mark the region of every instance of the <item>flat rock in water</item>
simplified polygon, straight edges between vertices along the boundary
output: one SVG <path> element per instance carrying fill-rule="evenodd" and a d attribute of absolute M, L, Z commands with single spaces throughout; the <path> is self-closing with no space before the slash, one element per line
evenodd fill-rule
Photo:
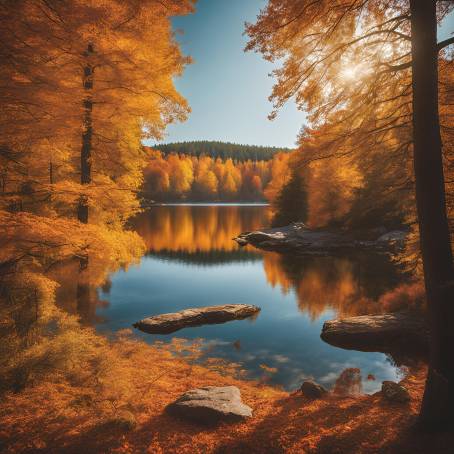
<path fill-rule="evenodd" d="M 240 422 L 252 416 L 252 409 L 242 402 L 240 391 L 237 387 L 233 386 L 217 387 L 209 386 L 188 391 L 167 407 L 167 411 L 173 415 L 193 422 L 207 424 L 216 424 L 220 422 Z"/>
<path fill-rule="evenodd" d="M 410 349 L 426 349 L 428 344 L 428 330 L 425 322 L 422 317 L 405 312 L 378 315 L 370 315 L 351 317 L 337 320 L 325 321 L 320 338 L 332 345 L 348 349 L 353 349 L 367 351 L 391 351 L 404 347 Z"/>
<path fill-rule="evenodd" d="M 258 306 L 243 304 L 229 304 L 227 305 L 213 306 L 187 309 L 178 312 L 156 315 L 142 320 L 133 324 L 134 327 L 142 331 L 152 334 L 166 334 L 174 332 L 186 327 L 208 324 L 218 324 L 233 320 L 243 319 L 257 314 L 260 310 Z"/>
<path fill-rule="evenodd" d="M 340 231 L 335 232 L 331 231 L 313 230 L 300 223 L 295 223 L 288 226 L 243 233 L 234 239 L 240 246 L 244 246 L 248 244 L 260 249 L 268 250 L 285 253 L 295 252 L 304 255 L 331 255 L 359 249 L 366 250 L 385 251 L 397 247 L 401 247 L 406 237 L 406 233 L 402 231 L 395 231 L 384 234 L 382 230 L 374 233 L 382 236 L 365 240 L 361 240 L 348 233 Z"/>

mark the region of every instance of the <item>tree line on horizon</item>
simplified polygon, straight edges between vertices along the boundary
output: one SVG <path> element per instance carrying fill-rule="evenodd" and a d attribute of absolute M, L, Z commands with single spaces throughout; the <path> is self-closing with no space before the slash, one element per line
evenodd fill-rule
<path fill-rule="evenodd" d="M 144 171 L 144 183 L 142 189 L 142 193 L 145 198 L 161 202 L 195 201 L 264 202 L 265 198 L 264 191 L 270 181 L 273 161 L 258 160 L 260 161 L 247 160 L 243 161 L 230 158 L 224 159 L 203 154 L 199 156 L 174 152 L 165 154 L 158 150 L 148 150 L 149 159 L 148 164 Z"/>
<path fill-rule="evenodd" d="M 267 161 L 272 159 L 275 154 L 282 152 L 289 152 L 293 150 L 285 147 L 278 147 L 251 145 L 228 142 L 200 140 L 202 141 L 187 141 L 154 145 L 152 148 L 159 150 L 165 155 L 173 153 L 182 154 L 199 157 L 203 155 L 212 157 L 213 159 L 220 158 L 224 160 L 230 158 L 237 161 Z"/>
<path fill-rule="evenodd" d="M 368 172 L 370 161 L 353 165 L 349 159 L 330 159 L 312 162 L 306 165 L 301 164 L 302 157 L 307 157 L 311 150 L 305 149 L 289 152 L 276 152 L 271 160 L 244 160 L 233 158 L 224 159 L 214 156 L 202 154 L 198 156 L 185 153 L 185 148 L 180 148 L 180 153 L 147 148 L 148 163 L 144 170 L 144 182 L 141 193 L 146 199 L 161 202 L 192 202 L 215 201 L 242 202 L 270 202 L 273 213 L 272 223 L 276 226 L 283 226 L 295 222 L 304 222 L 311 228 L 335 227 L 353 230 L 365 230 L 380 227 L 391 229 L 404 226 L 407 213 L 405 203 L 395 192 L 386 193 L 386 187 L 396 179 L 396 173 L 386 173 L 376 165 L 373 172 Z M 399 177 L 404 177 L 404 169 L 400 168 Z"/>

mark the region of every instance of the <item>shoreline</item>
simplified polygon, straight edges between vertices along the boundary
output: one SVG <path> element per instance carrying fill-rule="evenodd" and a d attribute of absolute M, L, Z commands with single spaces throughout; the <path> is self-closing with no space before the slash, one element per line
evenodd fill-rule
<path fill-rule="evenodd" d="M 269 228 L 248 232 L 243 232 L 233 239 L 242 247 L 249 244 L 258 249 L 276 252 L 303 255 L 335 255 L 343 252 L 357 250 L 372 250 L 376 252 L 387 252 L 403 248 L 407 232 L 400 230 L 372 232 L 364 232 L 363 236 L 355 232 L 349 232 L 321 230 L 313 230 L 300 223 L 295 223 L 284 227 Z"/>
<path fill-rule="evenodd" d="M 179 202 L 171 202 L 167 203 L 156 203 L 146 208 L 151 208 L 157 206 L 197 206 L 208 207 L 212 206 L 227 207 L 233 207 L 237 206 L 248 207 L 266 207 L 270 206 L 269 203 L 265 203 L 257 202 L 258 203 L 251 202 L 185 202 L 177 203 Z"/>

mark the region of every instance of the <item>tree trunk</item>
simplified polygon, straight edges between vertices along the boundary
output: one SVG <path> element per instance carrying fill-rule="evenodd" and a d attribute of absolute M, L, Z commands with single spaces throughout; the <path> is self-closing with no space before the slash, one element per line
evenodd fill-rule
<path fill-rule="evenodd" d="M 83 103 L 84 112 L 81 157 L 81 185 L 88 184 L 91 182 L 91 163 L 92 141 L 93 130 L 92 123 L 92 117 L 93 101 L 92 97 L 94 68 L 90 60 L 90 58 L 94 52 L 93 44 L 89 44 L 84 55 L 87 59 L 87 63 L 84 68 L 83 87 L 85 91 L 85 97 Z M 83 195 L 79 200 L 78 211 L 78 220 L 83 223 L 88 223 L 88 202 L 87 197 Z"/>
<path fill-rule="evenodd" d="M 49 182 L 51 186 L 54 182 L 53 175 L 53 163 L 51 159 L 49 162 Z"/>
<path fill-rule="evenodd" d="M 85 96 L 83 102 L 84 113 L 83 122 L 82 144 L 81 151 L 81 181 L 82 186 L 91 182 L 91 163 L 92 141 L 93 129 L 92 120 L 93 100 L 92 96 L 94 72 L 94 67 L 90 58 L 94 53 L 94 48 L 92 44 L 88 44 L 87 49 L 83 55 L 87 58 L 87 62 L 84 68 L 83 85 Z M 87 224 L 89 217 L 88 196 L 82 195 L 79 200 L 77 216 L 80 222 Z M 86 296 L 89 291 L 89 284 L 84 282 L 83 276 L 79 276 L 79 280 L 77 290 L 77 297 L 78 305 L 85 306 L 86 302 Z M 87 272 L 88 264 L 88 256 L 79 258 L 80 273 Z"/>
<path fill-rule="evenodd" d="M 412 41 L 413 103 L 414 164 L 417 210 L 419 224 L 420 244 L 423 262 L 426 293 L 429 311 L 431 338 L 429 370 L 420 417 L 422 423 L 436 427 L 443 425 L 453 419 L 454 411 L 454 315 L 453 286 L 454 278 L 449 230 L 446 210 L 442 152 L 438 108 L 438 66 L 436 0 L 410 0 Z"/>
<path fill-rule="evenodd" d="M 53 163 L 51 158 L 49 161 L 49 184 L 50 184 L 48 200 L 49 205 L 53 204 L 52 203 L 52 198 L 53 190 L 52 185 L 54 184 L 53 171 Z"/>

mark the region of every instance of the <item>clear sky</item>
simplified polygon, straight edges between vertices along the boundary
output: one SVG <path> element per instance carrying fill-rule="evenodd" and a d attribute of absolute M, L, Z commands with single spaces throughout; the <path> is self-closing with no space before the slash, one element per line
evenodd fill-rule
<path fill-rule="evenodd" d="M 273 107 L 268 100 L 274 80 L 267 75 L 273 70 L 273 65 L 263 60 L 260 54 L 242 52 L 248 39 L 243 34 L 245 21 L 254 22 L 258 12 L 266 5 L 266 0 L 198 0 L 195 14 L 174 19 L 174 27 L 185 32 L 177 37 L 184 53 L 193 57 L 194 63 L 187 68 L 183 76 L 176 80 L 177 89 L 187 98 L 193 111 L 186 122 L 168 126 L 165 142 L 173 142 L 197 140 L 217 140 L 248 144 L 284 147 L 294 147 L 299 130 L 304 123 L 304 113 L 296 109 L 294 103 L 290 102 L 282 109 L 274 121 L 266 119 Z M 439 39 L 446 39 L 454 30 L 454 14 L 445 20 L 439 35 Z"/>
<path fill-rule="evenodd" d="M 273 146 L 294 147 L 297 135 L 304 121 L 304 114 L 296 109 L 291 103 L 283 109 L 274 121 L 268 121 L 267 116 L 273 108 L 268 100 L 274 80 L 267 75 L 274 67 L 258 54 L 242 52 L 248 39 L 243 34 L 245 21 L 253 22 L 260 10 L 266 5 L 266 0 L 198 0 L 195 14 L 174 19 L 174 26 L 184 30 L 184 34 L 178 38 L 184 53 L 192 56 L 194 63 L 187 67 L 183 77 L 176 81 L 177 88 L 188 100 L 192 109 L 191 117 L 184 123 L 169 126 L 165 142 L 192 140 L 217 140 L 248 144 Z"/>

